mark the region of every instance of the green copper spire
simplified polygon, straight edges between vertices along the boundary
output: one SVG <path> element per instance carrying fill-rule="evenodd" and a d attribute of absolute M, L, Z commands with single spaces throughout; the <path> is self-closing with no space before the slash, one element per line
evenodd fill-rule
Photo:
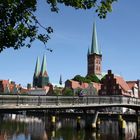
<path fill-rule="evenodd" d="M 87 56 L 90 55 L 90 49 L 88 48 Z"/>
<path fill-rule="evenodd" d="M 43 58 L 41 70 L 41 73 L 39 73 L 43 76 L 45 74 L 47 74 L 46 67 L 46 55 L 44 55 Z"/>
<path fill-rule="evenodd" d="M 98 44 L 97 36 L 96 27 L 96 23 L 94 21 L 93 28 L 92 40 L 91 49 L 91 54 L 95 54 L 93 53 L 97 54 L 100 54 Z"/>
<path fill-rule="evenodd" d="M 59 84 L 62 85 L 62 76 L 60 74 Z"/>
<path fill-rule="evenodd" d="M 40 72 L 40 63 L 39 58 L 38 56 L 36 63 L 35 71 L 34 76 L 37 77 L 39 76 Z"/>

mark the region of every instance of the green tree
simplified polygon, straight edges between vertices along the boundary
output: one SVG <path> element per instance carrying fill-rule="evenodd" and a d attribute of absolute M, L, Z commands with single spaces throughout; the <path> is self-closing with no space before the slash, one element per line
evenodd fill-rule
<path fill-rule="evenodd" d="M 86 79 L 88 79 L 92 81 L 93 82 L 100 83 L 100 81 L 98 77 L 94 74 L 86 76 Z"/>
<path fill-rule="evenodd" d="M 66 96 L 73 96 L 74 94 L 73 90 L 69 88 L 65 88 L 64 92 L 63 90 L 63 95 Z"/>
<path fill-rule="evenodd" d="M 88 79 L 85 77 L 78 75 L 77 75 L 71 80 L 79 81 L 77 82 L 83 83 L 81 82 L 88 83 L 93 82 L 89 79 Z"/>
<path fill-rule="evenodd" d="M 54 30 L 50 27 L 46 27 L 41 25 L 37 18 L 34 14 L 37 9 L 37 4 L 38 0 L 0 0 L 0 52 L 7 48 L 11 47 L 15 49 L 18 49 L 25 46 L 27 47 L 31 47 L 31 43 L 36 39 L 37 39 L 46 44 L 49 39 L 50 39 L 50 35 L 53 31 Z M 100 18 L 105 18 L 107 13 L 112 11 L 112 3 L 117 0 L 48 0 L 44 1 L 45 3 L 49 5 L 52 12 L 59 12 L 59 7 L 58 9 L 59 4 L 63 4 L 66 6 L 70 6 L 75 8 L 76 9 L 89 9 L 94 8 Z M 44 34 L 40 33 L 39 29 L 41 26 L 44 30 Z"/>
<path fill-rule="evenodd" d="M 54 90 L 53 95 L 62 95 L 62 91 L 63 89 L 64 88 L 60 87 L 55 86 L 53 92 Z"/>

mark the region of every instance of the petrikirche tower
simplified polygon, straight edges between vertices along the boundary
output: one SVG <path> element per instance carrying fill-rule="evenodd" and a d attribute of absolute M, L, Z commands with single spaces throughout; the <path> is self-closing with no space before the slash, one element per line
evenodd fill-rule
<path fill-rule="evenodd" d="M 43 88 L 43 87 L 48 85 L 49 83 L 49 79 L 46 68 L 46 54 L 45 56 L 44 54 L 41 68 L 40 70 L 40 65 L 39 58 L 37 58 L 37 60 L 34 74 L 33 79 L 33 87 L 36 87 Z"/>
<path fill-rule="evenodd" d="M 88 50 L 87 58 L 88 60 L 88 66 L 87 75 L 91 75 L 93 74 L 99 76 L 97 75 L 102 75 L 102 55 L 100 50 L 99 49 L 97 37 L 96 26 L 95 22 L 93 25 L 93 32 L 92 37 L 91 50 Z"/>

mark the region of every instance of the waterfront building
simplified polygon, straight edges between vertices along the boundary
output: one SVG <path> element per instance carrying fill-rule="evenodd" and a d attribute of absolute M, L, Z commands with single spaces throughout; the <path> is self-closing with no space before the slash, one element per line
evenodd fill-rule
<path fill-rule="evenodd" d="M 71 80 L 67 80 L 65 83 L 65 87 L 69 88 L 73 91 L 75 92 L 73 93 L 77 93 L 80 89 L 80 92 L 82 92 L 82 94 L 91 95 L 97 95 L 99 90 L 101 86 L 101 85 L 102 84 L 93 82 L 91 83 L 85 83 L 83 82 L 81 83 L 77 81 Z"/>
<path fill-rule="evenodd" d="M 130 89 L 131 89 L 132 97 L 139 98 L 139 80 L 135 81 L 126 81 Z"/>
<path fill-rule="evenodd" d="M 20 93 L 21 85 L 20 84 L 16 84 L 15 82 L 8 80 L 0 80 L 0 93 L 11 93 L 16 94 Z"/>
<path fill-rule="evenodd" d="M 118 95 L 131 96 L 131 90 L 127 83 L 123 78 L 123 77 L 116 75 L 113 74 L 111 70 L 108 70 L 108 74 L 104 75 L 106 76 L 101 80 L 101 89 L 99 91 L 99 95 L 101 96 L 108 95 L 106 96 L 114 95 Z"/>

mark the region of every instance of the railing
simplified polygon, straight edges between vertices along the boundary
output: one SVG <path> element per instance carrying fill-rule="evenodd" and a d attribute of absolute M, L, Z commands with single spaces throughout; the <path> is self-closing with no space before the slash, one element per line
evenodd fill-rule
<path fill-rule="evenodd" d="M 8 106 L 6 107 L 15 106 L 29 106 L 27 107 L 34 106 L 50 106 L 63 107 L 68 106 L 66 107 L 76 106 L 74 107 L 81 106 L 102 106 L 100 105 L 104 106 L 108 105 L 109 106 L 114 105 L 119 106 L 120 104 L 127 105 L 135 105 L 140 106 L 140 99 L 127 97 L 121 96 L 86 96 L 82 97 L 76 96 L 31 96 L 13 95 L 0 95 L 0 108 L 2 108 L 2 106 Z"/>

